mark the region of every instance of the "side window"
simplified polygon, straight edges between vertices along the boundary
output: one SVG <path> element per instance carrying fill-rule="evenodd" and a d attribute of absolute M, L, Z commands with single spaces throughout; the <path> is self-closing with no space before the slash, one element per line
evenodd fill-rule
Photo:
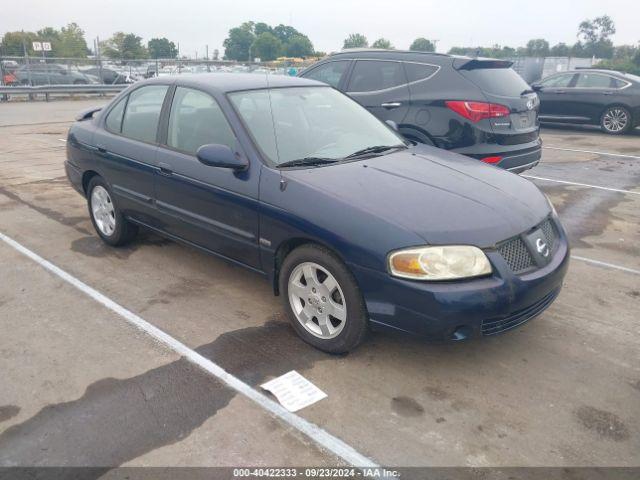
<path fill-rule="evenodd" d="M 624 87 L 629 84 L 628 83 L 620 79 L 619 79 L 612 77 L 611 78 L 611 88 L 619 89 Z"/>
<path fill-rule="evenodd" d="M 439 69 L 435 66 L 430 65 L 415 63 L 408 63 L 407 61 L 404 65 L 407 77 L 408 83 L 414 82 L 428 78 L 432 76 Z"/>
<path fill-rule="evenodd" d="M 580 73 L 576 83 L 576 87 L 589 88 L 610 88 L 611 82 L 612 77 L 606 75 L 587 73 Z"/>
<path fill-rule="evenodd" d="M 116 133 L 120 133 L 122 126 L 122 121 L 124 110 L 126 104 L 127 96 L 123 97 L 109 113 L 106 119 L 105 124 L 106 128 L 110 131 Z"/>
<path fill-rule="evenodd" d="M 161 85 L 153 85 L 140 88 L 134 91 L 129 95 L 129 99 L 122 123 L 122 134 L 130 138 L 150 143 L 155 143 L 159 119 L 165 95 L 169 86 Z"/>
<path fill-rule="evenodd" d="M 381 90 L 401 85 L 407 83 L 401 62 L 385 61 L 377 61 L 361 60 L 356 62 L 347 91 L 355 93 Z"/>
<path fill-rule="evenodd" d="M 337 88 L 348 67 L 349 61 L 334 61 L 318 67 L 310 71 L 307 75 L 303 75 L 304 78 L 308 78 L 325 83 Z"/>
<path fill-rule="evenodd" d="M 222 111 L 213 97 L 203 92 L 187 88 L 177 87 L 175 93 L 170 112 L 167 141 L 167 145 L 183 152 L 195 154 L 200 146 L 208 144 L 222 144 L 234 149 L 236 141 L 233 133 Z"/>
<path fill-rule="evenodd" d="M 567 74 L 565 75 L 560 75 L 548 78 L 540 82 L 541 85 L 545 87 L 556 88 L 561 88 L 568 87 L 573 77 L 573 74 Z"/>

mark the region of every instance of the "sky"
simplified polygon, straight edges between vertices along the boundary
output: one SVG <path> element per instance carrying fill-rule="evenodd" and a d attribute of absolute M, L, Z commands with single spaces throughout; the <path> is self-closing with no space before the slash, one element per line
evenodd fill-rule
<path fill-rule="evenodd" d="M 157 0 L 149 1 L 127 0 L 21 0 L 4 2 L 0 16 L 0 36 L 7 31 L 24 30 L 34 31 L 46 26 L 60 27 L 74 21 L 85 30 L 88 45 L 92 47 L 94 38 L 106 39 L 116 31 L 132 32 L 142 37 L 145 42 L 154 37 L 166 37 L 180 45 L 180 54 L 202 57 L 208 44 L 210 56 L 215 48 L 223 54 L 222 44 L 229 29 L 247 20 L 261 21 L 273 25 L 282 23 L 291 25 L 309 37 L 318 51 L 332 52 L 341 49 L 343 40 L 351 33 L 363 33 L 370 42 L 384 36 L 397 48 L 407 48 L 416 37 L 423 37 L 437 41 L 437 51 L 445 52 L 453 46 L 489 46 L 496 44 L 522 47 L 530 38 L 546 38 L 552 45 L 559 42 L 574 44 L 579 23 L 585 19 L 607 14 L 614 20 L 617 30 L 613 40 L 615 44 L 637 44 L 640 40 L 640 0 L 443 0 L 369 1 L 327 0 L 316 1 L 254 0 Z"/>

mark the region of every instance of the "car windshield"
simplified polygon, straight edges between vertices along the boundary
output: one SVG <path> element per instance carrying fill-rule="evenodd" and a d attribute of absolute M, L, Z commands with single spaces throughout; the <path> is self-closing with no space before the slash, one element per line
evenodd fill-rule
<path fill-rule="evenodd" d="M 278 88 L 235 92 L 229 95 L 230 99 L 259 147 L 273 165 L 330 163 L 348 158 L 354 158 L 354 154 L 369 155 L 381 155 L 394 148 L 405 148 L 404 141 L 394 132 L 360 105 L 331 87 L 307 87 Z"/>

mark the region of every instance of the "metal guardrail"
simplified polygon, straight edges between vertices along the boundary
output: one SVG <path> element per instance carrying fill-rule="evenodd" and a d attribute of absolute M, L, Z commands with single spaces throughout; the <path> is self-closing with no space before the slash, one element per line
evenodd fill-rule
<path fill-rule="evenodd" d="M 0 95 L 6 95 L 43 94 L 47 95 L 52 94 L 64 94 L 87 93 L 106 93 L 119 92 L 128 87 L 128 84 L 116 84 L 112 85 L 98 84 L 82 84 L 78 85 L 52 85 L 30 86 L 0 86 Z"/>

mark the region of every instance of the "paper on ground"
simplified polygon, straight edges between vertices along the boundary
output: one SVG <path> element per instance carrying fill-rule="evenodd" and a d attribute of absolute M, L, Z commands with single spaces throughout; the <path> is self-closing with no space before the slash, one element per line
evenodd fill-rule
<path fill-rule="evenodd" d="M 325 393 L 294 370 L 261 385 L 262 388 L 274 394 L 283 407 L 291 412 L 295 412 L 328 396 Z"/>

